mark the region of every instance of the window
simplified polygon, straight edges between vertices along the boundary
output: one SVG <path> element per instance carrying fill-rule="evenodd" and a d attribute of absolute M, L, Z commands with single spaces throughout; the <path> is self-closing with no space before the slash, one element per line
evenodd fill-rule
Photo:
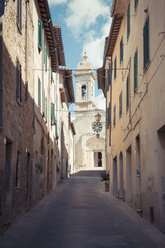
<path fill-rule="evenodd" d="M 121 118 L 122 114 L 122 90 L 119 97 L 119 118 Z"/>
<path fill-rule="evenodd" d="M 41 82 L 39 77 L 38 79 L 38 106 L 41 111 Z"/>
<path fill-rule="evenodd" d="M 47 97 L 45 97 L 45 119 L 47 123 Z"/>
<path fill-rule="evenodd" d="M 107 129 L 110 125 L 110 104 L 109 102 L 109 107 L 107 109 Z"/>
<path fill-rule="evenodd" d="M 22 0 L 17 0 L 17 26 L 20 32 L 21 32 L 22 28 Z"/>
<path fill-rule="evenodd" d="M 114 114 L 113 123 L 113 127 L 115 127 L 116 123 L 116 103 L 114 106 Z"/>
<path fill-rule="evenodd" d="M 123 60 L 123 36 L 120 42 L 120 65 Z"/>
<path fill-rule="evenodd" d="M 130 31 L 130 2 L 127 9 L 127 41 L 129 39 Z"/>
<path fill-rule="evenodd" d="M 134 95 L 137 89 L 138 77 L 137 79 L 138 71 L 138 50 L 136 50 L 134 57 Z"/>
<path fill-rule="evenodd" d="M 86 93 L 87 95 L 86 89 L 86 85 L 83 85 L 82 87 L 81 94 L 83 99 L 86 99 Z"/>
<path fill-rule="evenodd" d="M 20 156 L 21 158 L 20 153 L 21 152 L 17 151 L 17 155 L 16 166 L 16 172 L 15 185 L 17 188 L 20 187 Z"/>
<path fill-rule="evenodd" d="M 145 71 L 149 63 L 149 16 L 148 16 L 143 29 L 143 67 L 144 71 Z"/>
<path fill-rule="evenodd" d="M 4 0 L 3 0 L 1 1 L 0 2 L 0 17 L 4 14 L 4 10 L 5 4 Z"/>
<path fill-rule="evenodd" d="M 55 125 L 55 107 L 54 103 L 51 103 L 51 124 L 52 126 Z"/>
<path fill-rule="evenodd" d="M 128 110 L 129 104 L 129 76 L 127 77 L 126 86 L 126 110 Z"/>
<path fill-rule="evenodd" d="M 117 65 L 117 57 L 115 57 L 114 66 L 114 81 L 116 78 L 116 73 L 117 75 L 116 71 L 117 67 L 116 69 Z"/>
<path fill-rule="evenodd" d="M 47 71 L 47 46 L 45 42 L 45 71 Z"/>
<path fill-rule="evenodd" d="M 42 50 L 42 22 L 39 18 L 38 20 L 38 46 L 39 50 Z"/>
<path fill-rule="evenodd" d="M 135 10 L 138 4 L 139 0 L 134 0 L 134 8 Z"/>
<path fill-rule="evenodd" d="M 21 82 L 22 78 L 21 73 L 21 66 L 18 60 L 17 59 L 16 66 L 16 98 L 20 103 L 22 100 L 22 95 L 21 97 L 22 89 Z"/>

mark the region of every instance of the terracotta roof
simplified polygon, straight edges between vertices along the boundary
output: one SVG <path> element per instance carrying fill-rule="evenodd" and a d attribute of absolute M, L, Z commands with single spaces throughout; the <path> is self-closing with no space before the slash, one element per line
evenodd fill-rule
<path fill-rule="evenodd" d="M 64 86 L 67 90 L 66 94 L 67 96 L 68 103 L 73 103 L 75 101 L 74 94 L 73 84 L 72 77 L 72 70 L 64 67 L 65 68 L 60 68 L 60 71 L 63 72 L 65 80 L 64 81 Z"/>
<path fill-rule="evenodd" d="M 47 39 L 49 46 L 51 56 L 52 70 L 54 72 L 58 71 L 59 64 L 58 63 L 58 58 L 57 49 L 54 48 L 57 48 L 56 40 L 55 35 L 51 18 L 48 2 L 47 0 L 38 0 L 38 4 L 40 9 L 41 16 L 41 20 L 42 20 L 44 25 L 44 29 Z"/>
<path fill-rule="evenodd" d="M 104 64 L 105 62 L 105 58 L 108 57 L 112 56 L 112 55 L 116 42 L 120 28 L 123 17 L 124 16 L 119 15 L 115 15 L 113 18 L 111 26 L 110 32 L 107 43 L 105 50 L 104 59 Z"/>
<path fill-rule="evenodd" d="M 63 45 L 61 32 L 61 28 L 59 26 L 55 25 L 53 25 L 53 26 L 55 33 L 56 40 L 57 44 L 57 49 L 59 64 L 60 66 L 64 66 L 66 65 L 65 62 L 64 50 Z"/>
<path fill-rule="evenodd" d="M 97 76 L 98 88 L 103 90 L 104 96 L 106 95 L 105 88 L 105 70 L 102 66 L 101 68 L 97 69 Z"/>

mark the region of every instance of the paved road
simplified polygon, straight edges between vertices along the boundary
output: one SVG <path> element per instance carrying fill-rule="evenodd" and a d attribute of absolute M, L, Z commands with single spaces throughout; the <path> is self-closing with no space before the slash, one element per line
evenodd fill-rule
<path fill-rule="evenodd" d="M 126 248 L 154 248 L 158 247 L 163 248 L 165 247 L 165 235 L 160 232 L 152 225 L 139 216 L 129 207 L 125 203 L 114 198 L 108 193 L 104 191 L 103 184 L 99 178 L 86 178 L 88 177 L 78 178 L 74 177 L 65 181 L 64 184 L 60 185 L 57 190 L 53 192 L 43 200 L 39 204 L 16 223 L 6 232 L 3 238 L 0 238 L 0 248 Z"/>

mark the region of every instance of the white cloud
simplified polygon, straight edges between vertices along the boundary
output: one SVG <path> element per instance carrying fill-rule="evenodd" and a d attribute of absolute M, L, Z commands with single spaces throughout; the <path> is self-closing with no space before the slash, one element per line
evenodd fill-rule
<path fill-rule="evenodd" d="M 91 31 L 89 35 L 89 39 L 85 42 L 83 46 L 83 50 L 86 49 L 88 57 L 88 59 L 94 68 L 98 68 L 102 66 L 103 62 L 103 56 L 105 40 L 105 37 L 107 37 L 109 33 L 111 21 L 110 17 L 105 24 L 102 27 L 99 34 L 101 36 L 97 38 L 96 39 L 95 35 L 93 31 Z"/>
<path fill-rule="evenodd" d="M 102 92 L 101 94 L 95 97 L 95 103 L 97 108 L 105 110 L 106 102 L 105 98 Z"/>
<path fill-rule="evenodd" d="M 67 0 L 48 0 L 49 5 L 58 5 L 62 4 L 67 3 Z"/>
<path fill-rule="evenodd" d="M 82 33 L 81 32 L 84 30 L 85 27 L 87 29 L 92 25 L 96 23 L 98 17 L 102 16 L 103 18 L 107 18 L 108 15 L 109 17 L 109 9 L 103 0 L 71 0 L 68 5 L 68 10 L 66 20 L 66 24 L 72 31 L 75 36 Z"/>

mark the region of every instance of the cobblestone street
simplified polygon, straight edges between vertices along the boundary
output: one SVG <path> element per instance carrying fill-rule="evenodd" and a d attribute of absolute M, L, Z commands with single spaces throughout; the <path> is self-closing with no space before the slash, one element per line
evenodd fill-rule
<path fill-rule="evenodd" d="M 128 206 L 123 202 L 113 197 L 108 193 L 104 191 L 104 185 L 100 178 L 92 177 L 75 177 L 67 180 L 48 196 L 9 229 L 4 236 L 0 238 L 0 247 L 3 248 L 97 248 L 116 247 L 120 248 L 124 247 L 137 248 L 148 248 L 165 247 L 165 236 L 159 230 L 139 216 Z"/>

